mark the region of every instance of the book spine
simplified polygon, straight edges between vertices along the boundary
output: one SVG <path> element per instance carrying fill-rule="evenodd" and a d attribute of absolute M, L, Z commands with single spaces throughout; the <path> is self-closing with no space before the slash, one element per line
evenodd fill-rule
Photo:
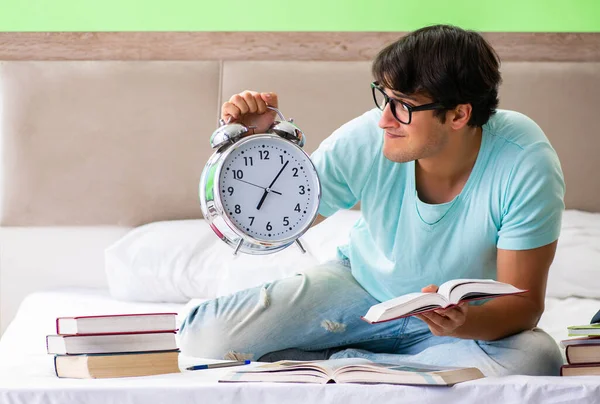
<path fill-rule="evenodd" d="M 60 356 L 94 356 L 117 355 L 126 355 L 139 354 L 150 353 L 173 352 L 178 352 L 180 349 L 167 349 L 162 348 L 158 349 L 136 350 L 118 350 L 116 349 L 111 352 L 66 352 L 58 354 L 53 354 Z"/>
<path fill-rule="evenodd" d="M 61 354 L 53 354 L 57 357 L 62 357 L 60 356 L 69 357 L 84 356 L 91 357 L 95 357 L 118 356 L 125 356 L 147 354 L 156 354 L 176 352 L 180 352 L 180 348 L 174 348 L 176 349 L 171 349 L 151 351 L 146 351 L 124 352 L 116 352 L 94 353 L 85 353 L 67 354 L 69 353 Z"/>

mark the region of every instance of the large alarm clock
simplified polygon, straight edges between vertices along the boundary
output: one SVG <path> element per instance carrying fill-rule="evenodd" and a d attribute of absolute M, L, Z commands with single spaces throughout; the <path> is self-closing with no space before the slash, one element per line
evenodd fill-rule
<path fill-rule="evenodd" d="M 242 252 L 250 254 L 267 254 L 279 251 L 296 242 L 301 250 L 306 252 L 299 239 L 310 227 L 317 216 L 321 193 L 321 188 L 317 172 L 308 155 L 302 148 L 305 142 L 305 135 L 291 120 L 287 121 L 278 109 L 269 106 L 279 115 L 281 121 L 275 121 L 266 133 L 246 136 L 250 129 L 242 124 L 220 122 L 220 126 L 211 137 L 211 147 L 216 149 L 204 167 L 199 184 L 200 204 L 203 215 L 217 236 L 233 248 L 235 253 Z"/>

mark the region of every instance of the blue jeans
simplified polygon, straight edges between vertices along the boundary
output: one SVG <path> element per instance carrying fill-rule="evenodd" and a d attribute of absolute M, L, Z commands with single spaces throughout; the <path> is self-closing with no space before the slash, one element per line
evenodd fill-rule
<path fill-rule="evenodd" d="M 179 345 L 183 354 L 205 358 L 272 361 L 285 359 L 298 360 L 311 360 L 331 358 L 358 357 L 390 363 L 412 362 L 448 366 L 475 366 L 488 376 L 516 374 L 535 375 L 558 375 L 562 360 L 559 348 L 553 339 L 538 327 L 496 341 L 485 341 L 433 336 L 425 323 L 414 317 L 371 325 L 360 318 L 378 301 L 360 286 L 352 275 L 347 261 L 333 261 L 310 269 L 297 275 L 203 303 L 191 310 L 179 332 Z"/>

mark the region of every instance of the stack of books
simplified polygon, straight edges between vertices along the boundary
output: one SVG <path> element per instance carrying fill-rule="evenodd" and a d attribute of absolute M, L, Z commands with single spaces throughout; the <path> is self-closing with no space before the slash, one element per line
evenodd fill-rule
<path fill-rule="evenodd" d="M 561 341 L 561 345 L 565 348 L 565 353 L 568 364 L 561 367 L 561 376 L 600 375 L 600 323 L 595 324 L 572 326 L 568 327 L 569 336 L 578 337 Z"/>
<path fill-rule="evenodd" d="M 57 377 L 74 378 L 101 378 L 124 377 L 152 375 L 179 372 L 178 359 L 179 351 L 177 347 L 175 335 L 176 329 L 176 313 L 149 313 L 147 314 L 127 314 L 72 317 L 60 317 L 56 319 L 56 335 L 46 335 L 47 353 L 55 356 L 53 361 Z"/>

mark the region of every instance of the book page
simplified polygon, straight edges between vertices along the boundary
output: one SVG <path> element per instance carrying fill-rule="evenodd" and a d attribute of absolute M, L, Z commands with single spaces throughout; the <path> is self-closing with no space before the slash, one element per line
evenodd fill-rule
<path fill-rule="evenodd" d="M 344 383 L 382 383 L 405 384 L 451 384 L 455 382 L 469 380 L 483 377 L 483 375 L 478 369 L 474 368 L 432 366 L 424 364 L 407 362 L 399 364 L 377 363 L 373 362 L 369 364 L 347 366 L 340 368 L 336 371 L 334 381 Z"/>
<path fill-rule="evenodd" d="M 436 293 L 411 293 L 406 295 L 400 296 L 384 302 L 371 306 L 367 313 L 362 317 L 369 322 L 376 322 L 385 321 L 406 315 L 410 315 L 435 308 L 447 306 L 448 302 L 444 297 Z"/>
<path fill-rule="evenodd" d="M 367 364 L 371 363 L 369 360 L 360 358 L 344 358 L 340 359 L 336 359 L 319 361 L 280 361 L 266 364 L 249 369 L 243 369 L 238 371 L 238 373 L 243 372 L 307 372 L 305 373 L 316 372 L 330 376 L 338 369 L 345 366 Z"/>
<path fill-rule="evenodd" d="M 447 296 L 448 301 L 453 304 L 457 304 L 461 301 L 464 301 L 496 297 L 502 295 L 518 293 L 524 291 L 508 284 L 489 279 L 458 279 L 446 282 L 440 286 L 438 293 Z"/>
<path fill-rule="evenodd" d="M 347 365 L 342 367 L 337 367 L 337 374 L 349 371 L 360 370 L 366 372 L 386 373 L 407 372 L 437 372 L 463 369 L 461 367 L 449 366 L 437 366 L 419 363 L 409 362 L 405 362 L 398 364 L 394 364 L 368 361 L 366 363 L 360 364 Z"/>
<path fill-rule="evenodd" d="M 488 280 L 476 279 L 455 279 L 446 282 L 439 286 L 438 293 L 445 297 L 449 301 L 451 301 L 451 293 L 453 289 L 457 286 L 464 284 L 468 284 L 476 282 L 479 283 L 487 281 Z"/>
<path fill-rule="evenodd" d="M 325 361 L 305 362 L 307 361 L 289 361 L 283 360 L 276 362 L 263 364 L 249 369 L 236 370 L 237 373 L 263 373 L 289 371 L 293 371 L 316 372 L 325 375 L 329 375 L 329 369 L 320 363 Z"/>
<path fill-rule="evenodd" d="M 321 365 L 325 367 L 330 371 L 332 375 L 339 369 L 344 368 L 350 366 L 362 366 L 372 364 L 373 362 L 369 360 L 361 358 L 342 358 L 340 359 L 331 359 L 323 361 Z"/>
<path fill-rule="evenodd" d="M 408 307 L 409 306 L 421 307 L 437 305 L 442 307 L 448 304 L 448 300 L 442 295 L 438 293 L 425 293 L 419 292 L 417 293 L 411 293 L 394 298 L 376 305 L 384 309 L 391 309 L 404 306 Z"/>

